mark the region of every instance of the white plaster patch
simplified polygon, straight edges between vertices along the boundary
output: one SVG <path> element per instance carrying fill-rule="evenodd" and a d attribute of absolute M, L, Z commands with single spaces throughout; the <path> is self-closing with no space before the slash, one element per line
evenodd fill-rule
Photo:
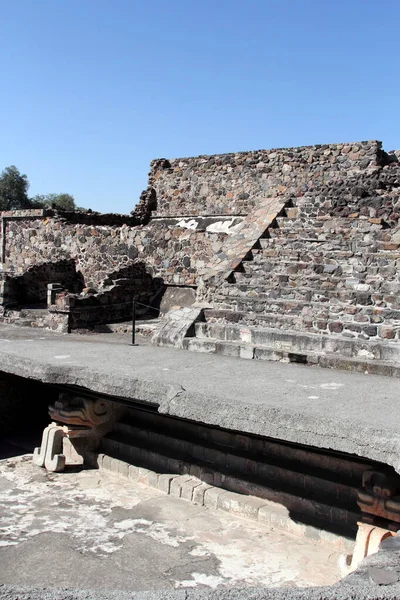
<path fill-rule="evenodd" d="M 175 588 L 180 588 L 184 587 L 186 588 L 191 587 L 193 588 L 201 585 L 215 589 L 220 585 L 225 583 L 225 580 L 221 577 L 195 572 L 191 574 L 193 579 L 189 580 L 184 580 L 179 582 L 175 582 Z"/>
<path fill-rule="evenodd" d="M 308 396 L 308 399 L 315 400 L 319 399 L 319 396 Z"/>
<path fill-rule="evenodd" d="M 53 359 L 54 358 L 60 360 L 69 358 L 72 356 L 70 355 L 54 355 Z"/>
<path fill-rule="evenodd" d="M 366 358 L 370 359 L 374 359 L 374 354 L 371 352 L 365 349 L 363 349 L 358 351 L 357 356 Z"/>
<path fill-rule="evenodd" d="M 201 557 L 205 556 L 209 556 L 209 552 L 204 548 L 200 547 L 195 547 L 197 548 L 192 549 L 188 554 L 192 556 Z"/>
<path fill-rule="evenodd" d="M 128 519 L 123 521 L 114 523 L 114 527 L 123 531 L 126 533 L 141 533 L 164 545 L 165 545 L 177 548 L 181 544 L 194 539 L 193 536 L 182 536 L 177 534 L 173 535 L 165 524 L 150 521 L 143 519 Z"/>
<path fill-rule="evenodd" d="M 332 382 L 330 383 L 325 383 L 320 385 L 321 388 L 326 389 L 334 390 L 344 386 L 344 384 L 340 383 Z"/>
<path fill-rule="evenodd" d="M 232 233 L 236 226 L 234 228 L 233 225 L 235 218 L 233 218 L 229 220 L 225 220 L 217 221 L 213 223 L 206 227 L 206 231 L 210 233 Z"/>
<path fill-rule="evenodd" d="M 194 230 L 197 228 L 198 224 L 198 223 L 195 219 L 191 219 L 188 221 L 187 221 L 184 219 L 183 219 L 177 223 L 177 227 L 179 227 Z"/>

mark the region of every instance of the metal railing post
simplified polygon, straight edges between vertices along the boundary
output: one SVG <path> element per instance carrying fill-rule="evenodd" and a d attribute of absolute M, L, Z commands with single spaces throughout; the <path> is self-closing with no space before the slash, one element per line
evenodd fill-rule
<path fill-rule="evenodd" d="M 132 306 L 132 340 L 131 345 L 134 346 L 136 345 L 135 340 L 135 331 L 136 311 L 136 303 L 135 299 L 133 299 Z"/>

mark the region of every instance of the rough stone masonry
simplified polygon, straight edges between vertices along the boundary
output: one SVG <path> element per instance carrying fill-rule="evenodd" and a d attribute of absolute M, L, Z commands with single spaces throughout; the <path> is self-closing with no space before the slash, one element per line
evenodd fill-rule
<path fill-rule="evenodd" d="M 0 216 L 0 321 L 68 332 L 126 321 L 132 314 L 132 300 L 161 316 L 151 330 L 153 344 L 177 347 L 204 353 L 278 362 L 294 362 L 400 377 L 400 277 L 400 174 L 399 151 L 386 153 L 378 141 L 259 151 L 169 160 L 152 161 L 148 186 L 131 216 L 45 210 L 2 212 Z M 373 445 L 383 462 L 367 464 L 357 485 L 350 484 L 346 472 L 341 485 L 329 466 L 315 478 L 323 493 L 333 485 L 347 497 L 345 511 L 336 511 L 324 496 L 320 503 L 338 526 L 339 516 L 349 510 L 360 515 L 352 568 L 378 548 L 382 540 L 394 536 L 400 523 L 399 476 L 384 457 L 388 443 L 393 453 L 397 438 L 379 434 Z M 101 444 L 116 449 L 112 435 L 115 428 L 130 432 L 129 423 L 119 423 L 111 405 L 96 387 L 99 397 L 80 395 L 64 389 L 49 411 L 53 421 L 44 431 L 41 447 L 35 452 L 35 462 L 50 471 L 61 471 L 68 459 L 66 447 L 86 461 L 95 460 Z M 261 466 L 268 481 L 251 487 L 286 504 L 309 500 L 290 486 L 289 494 L 268 479 L 277 471 L 284 480 L 308 481 L 312 450 L 294 469 L 288 458 L 299 438 L 287 438 L 287 431 L 276 437 L 290 444 L 274 443 L 287 467 L 274 471 L 274 457 L 270 454 Z M 194 456 L 178 461 L 170 455 L 173 442 L 155 430 L 152 437 L 167 446 L 160 460 L 203 474 Z M 205 456 L 219 456 L 221 472 L 207 475 L 242 486 L 242 479 L 227 473 L 227 449 L 204 448 Z M 255 479 L 259 478 L 258 462 L 249 458 L 248 449 L 230 447 L 233 463 L 251 465 Z M 167 402 L 175 407 L 177 417 L 187 421 L 189 414 L 180 415 L 186 389 L 174 390 Z M 209 398 L 196 405 L 200 418 L 190 420 L 206 423 L 213 413 Z M 370 456 L 367 447 L 373 430 L 369 428 L 366 440 L 357 440 L 358 456 Z M 355 436 L 346 419 L 337 439 L 347 442 Z M 144 403 L 150 385 L 140 383 L 138 393 L 132 400 Z M 269 421 L 256 419 L 258 436 L 267 437 Z M 70 358 L 60 352 L 43 367 L 45 374 L 52 371 L 52 362 Z M 66 365 L 56 370 L 58 386 L 71 371 Z M 19 375 L 31 364 L 26 361 L 7 372 Z M 299 423 L 292 410 L 287 416 L 297 436 Z M 76 362 L 72 366 L 72 386 L 79 381 Z M 305 412 L 318 396 L 309 395 L 306 400 Z M 237 363 L 226 362 L 226 368 L 241 371 Z M 132 439 L 122 444 L 131 456 Z M 154 461 L 157 454 L 152 447 L 148 452 Z M 150 477 L 158 479 L 162 474 L 154 470 Z M 315 503 L 307 503 L 315 518 Z M 314 482 L 306 492 L 314 495 Z M 327 441 L 323 452 L 333 448 Z M 397 466 L 397 453 L 390 463 Z M 297 397 L 290 400 L 299 409 Z M 382 400 L 390 407 L 392 398 Z M 229 431 L 221 437 L 229 441 Z"/>

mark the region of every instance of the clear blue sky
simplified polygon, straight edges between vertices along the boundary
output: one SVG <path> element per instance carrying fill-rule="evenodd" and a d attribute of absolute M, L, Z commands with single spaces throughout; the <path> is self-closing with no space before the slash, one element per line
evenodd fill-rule
<path fill-rule="evenodd" d="M 149 161 L 157 157 L 173 157 L 321 143 L 381 139 L 386 150 L 400 148 L 399 56 L 400 0 L 201 0 L 0 0 L 0 64 L 2 79 L 0 98 L 0 169 L 14 163 L 31 181 L 30 193 L 70 192 L 80 205 L 103 211 L 130 212 L 146 184 Z"/>

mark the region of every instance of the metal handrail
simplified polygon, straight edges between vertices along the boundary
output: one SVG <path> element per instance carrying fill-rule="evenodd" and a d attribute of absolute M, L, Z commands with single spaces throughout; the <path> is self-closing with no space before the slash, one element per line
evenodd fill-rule
<path fill-rule="evenodd" d="M 151 309 L 155 308 L 133 299 L 132 306 L 132 333 L 131 346 L 136 346 L 138 345 L 135 340 L 135 332 L 136 312 L 136 305 L 140 305 Z"/>

